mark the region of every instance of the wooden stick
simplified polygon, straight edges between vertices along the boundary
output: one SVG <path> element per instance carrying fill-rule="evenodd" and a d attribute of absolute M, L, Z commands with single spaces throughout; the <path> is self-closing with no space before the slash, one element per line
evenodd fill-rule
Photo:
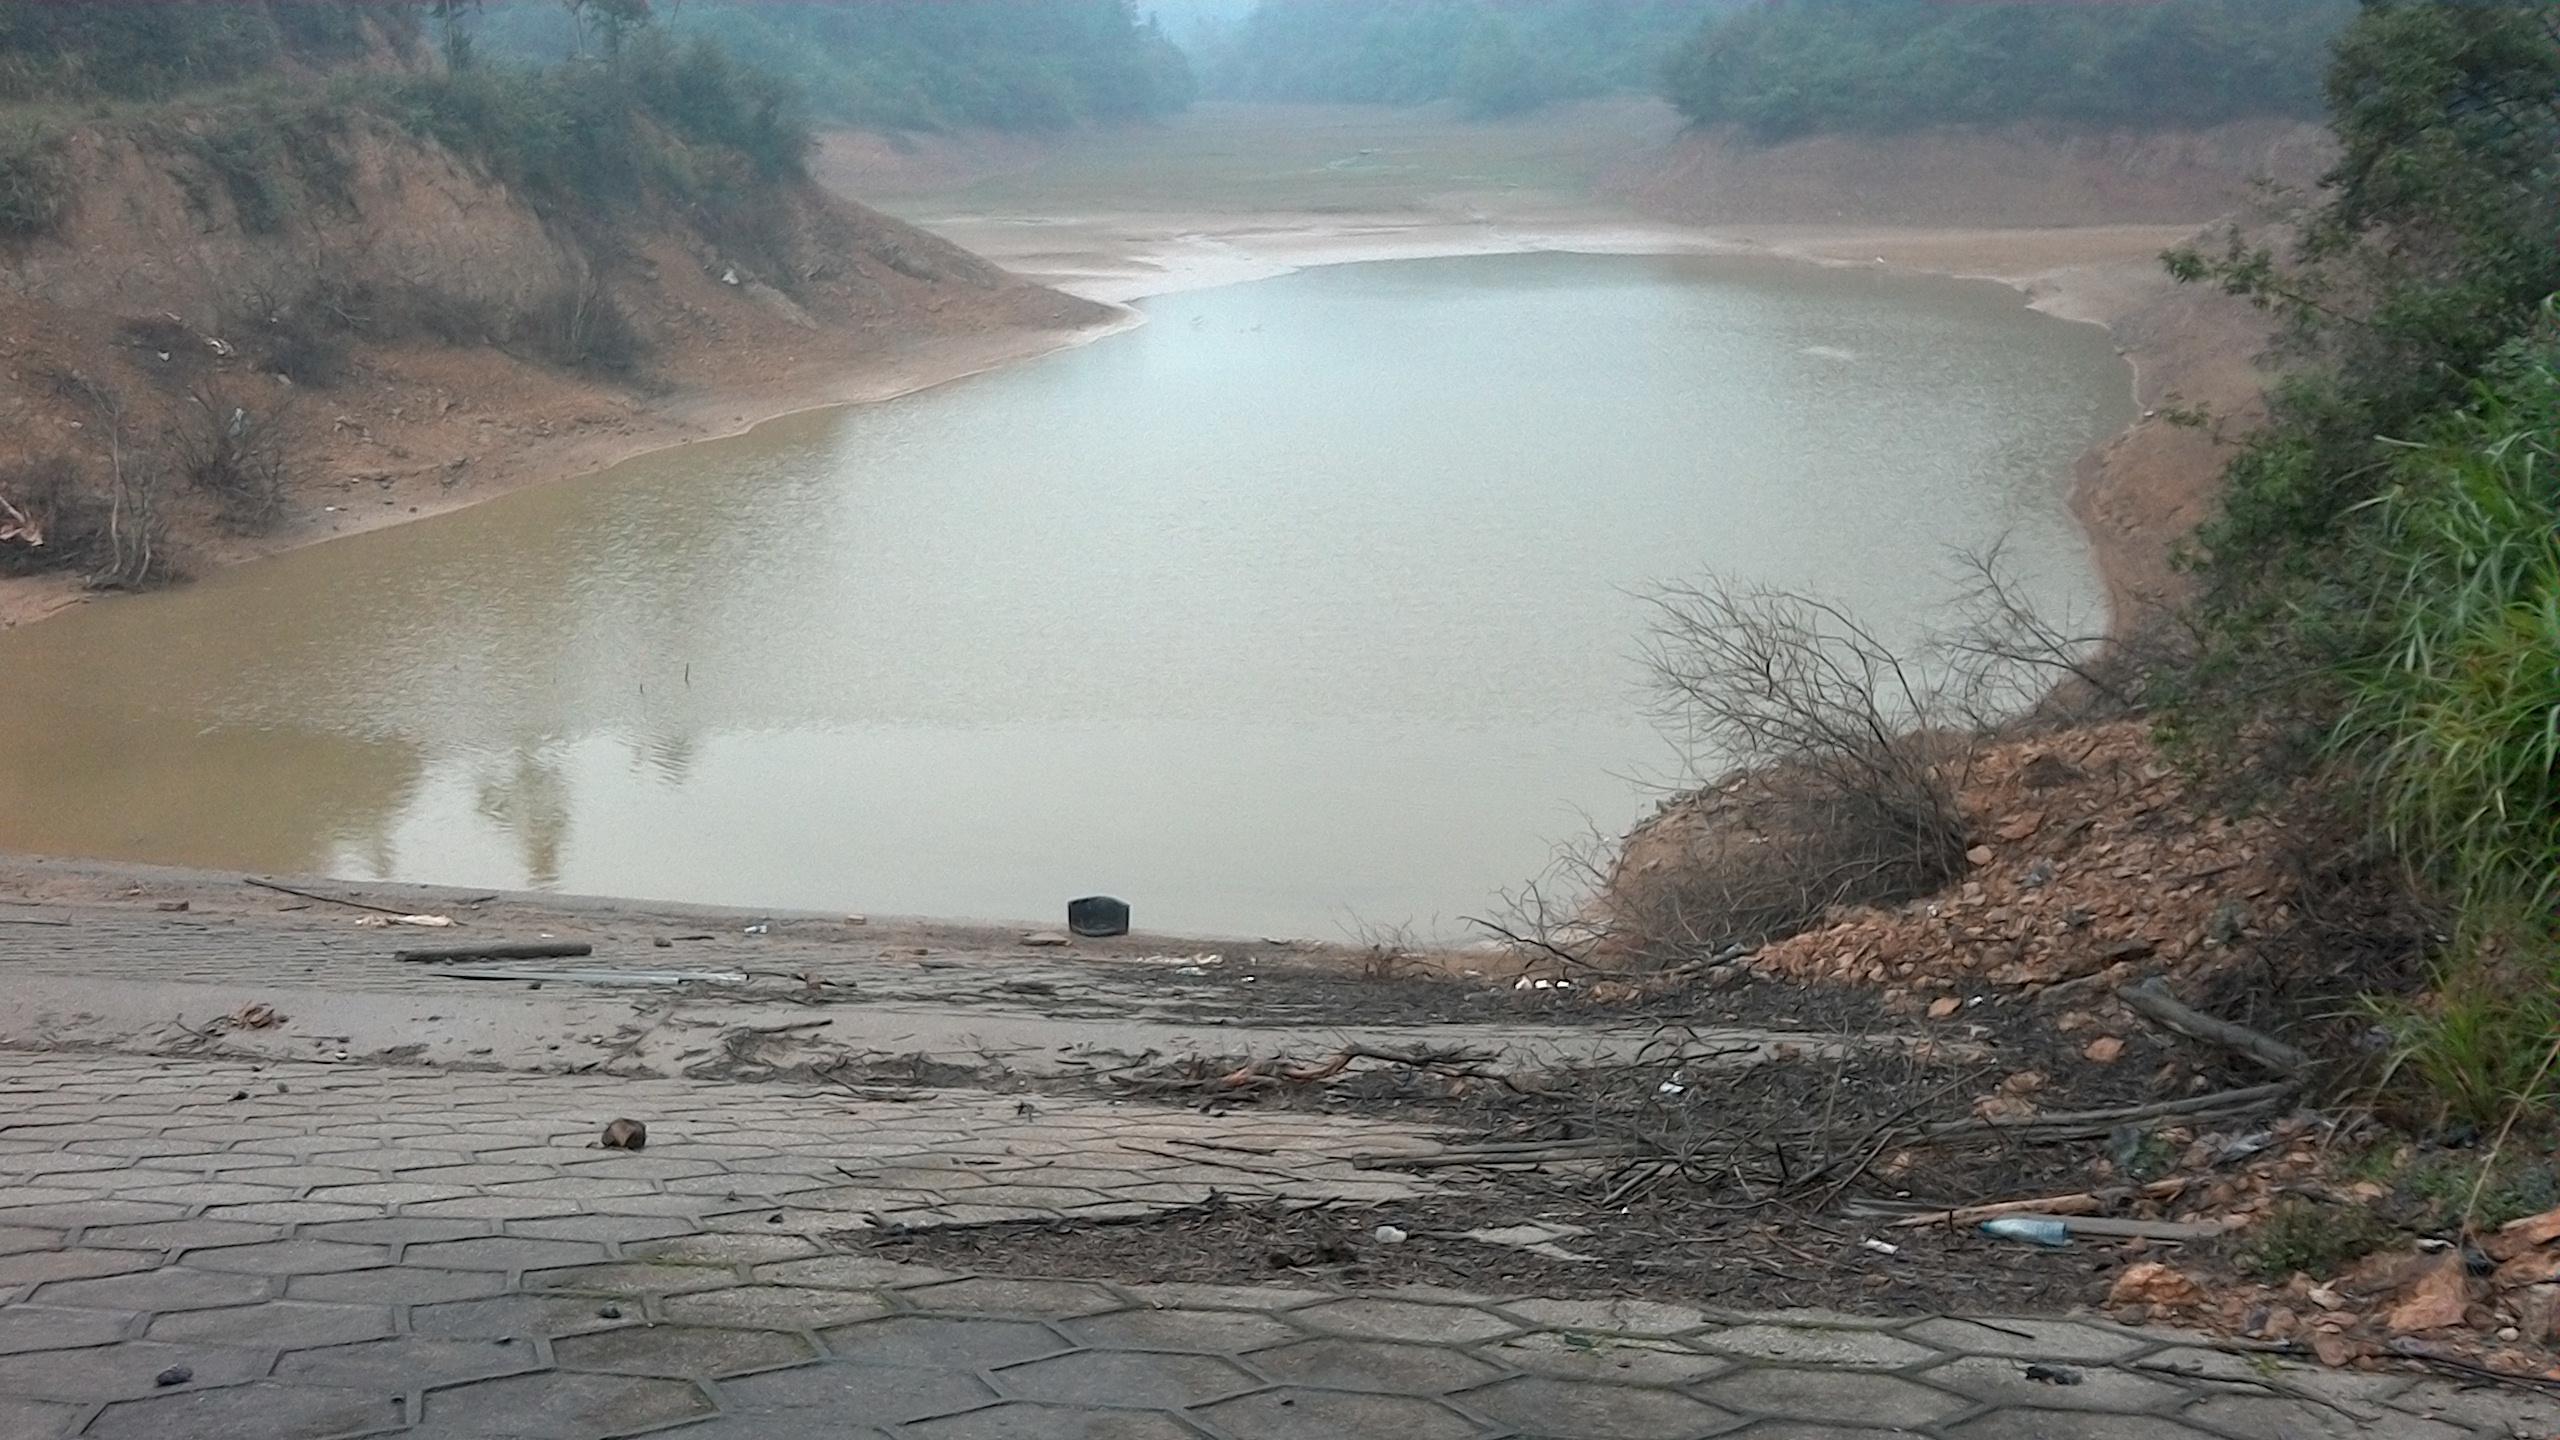
<path fill-rule="evenodd" d="M 1950 1122 L 1925 1128 L 1912 1137 L 1916 1143 L 1981 1135 L 2013 1135 L 2024 1139 L 2055 1140 L 2104 1135 L 2116 1125 L 2134 1121 L 2213 1115 L 2254 1109 L 2293 1094 L 2294 1083 L 2287 1081 L 2144 1105 L 2075 1112 L 2052 1112 L 2011 1121 L 1976 1119 Z"/>
<path fill-rule="evenodd" d="M 395 952 L 394 958 L 399 961 L 418 963 L 437 963 L 474 960 L 524 960 L 583 957 L 593 954 L 592 944 L 585 942 L 531 942 L 406 949 Z"/>
<path fill-rule="evenodd" d="M 2297 1074 L 2310 1063 L 2304 1051 L 2256 1031 L 2200 1012 L 2174 999 L 2156 977 L 2118 991 L 2119 998 L 2132 1009 L 2172 1031 L 2230 1050 L 2273 1072 L 2286 1075 Z"/>
<path fill-rule="evenodd" d="M 68 928 L 74 922 L 64 919 L 33 917 L 28 918 L 12 917 L 0 917 L 0 924 L 30 926 L 38 926 Z"/>
<path fill-rule="evenodd" d="M 401 916 L 418 913 L 414 910 L 389 907 L 310 891 L 255 877 L 243 877 L 243 883 L 256 887 L 291 895 L 308 900 L 335 904 L 386 915 Z"/>
<path fill-rule="evenodd" d="M 1908 1216 L 1892 1221 L 1890 1228 L 1917 1228 L 1945 1224 L 1964 1224 L 2011 1214 L 2065 1215 L 2071 1216 L 2092 1215 L 2105 1208 L 2107 1197 L 2090 1191 L 2081 1193 L 2028 1198 L 1975 1205 Z M 2189 1184 L 2183 1177 L 2144 1184 L 2138 1192 L 2146 1198 L 2164 1198 L 2182 1192 Z"/>

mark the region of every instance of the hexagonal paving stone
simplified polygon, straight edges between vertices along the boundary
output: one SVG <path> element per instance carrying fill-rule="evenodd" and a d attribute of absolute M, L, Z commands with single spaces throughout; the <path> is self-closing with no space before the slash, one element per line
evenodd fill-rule
<path fill-rule="evenodd" d="M 1347 1394 L 1305 1389 L 1285 1389 L 1262 1392 L 1202 1408 L 1198 1413 L 1235 1440 L 1346 1440 L 1350 1437 L 1391 1437 L 1395 1440 L 1467 1440 L 1481 1433 L 1478 1426 L 1442 1405 L 1415 1397 Z"/>
<path fill-rule="evenodd" d="M 900 1263 L 865 1256 L 833 1255 L 761 1265 L 754 1270 L 754 1277 L 761 1282 L 827 1288 L 866 1289 L 921 1285 L 954 1279 L 953 1273 L 926 1266 Z"/>
<path fill-rule="evenodd" d="M 605 1245 L 597 1242 L 500 1237 L 479 1237 L 409 1245 L 401 1256 L 403 1264 L 474 1270 L 517 1271 L 605 1263 L 609 1258 Z"/>
<path fill-rule="evenodd" d="M 2223 1395 L 2206 1399 L 2179 1412 L 2178 1419 L 2238 1440 L 2386 1440 L 2458 1440 L 2464 1432 L 2448 1425 L 2376 1407 L 2357 1405 L 2345 1411 L 2286 1398 Z"/>
<path fill-rule="evenodd" d="M 2523 1390 L 2484 1387 L 2460 1389 L 2447 1385 L 2425 1385 L 2403 1395 L 2394 1402 L 2398 1408 L 2421 1416 L 2473 1427 L 2494 1436 L 2560 1436 L 2560 1400 Z"/>
<path fill-rule="evenodd" d="M 1208 1356 L 1117 1351 L 1088 1351 L 1029 1362 L 994 1372 L 998 1387 L 1019 1398 L 1076 1406 L 1115 1406 L 1157 1409 L 1187 1408 L 1258 1387 L 1262 1383 L 1223 1359 Z"/>
<path fill-rule="evenodd" d="M 0 1306 L 0 1355 L 101 1344 L 115 1339 L 125 1331 L 127 1321 L 121 1314 L 105 1311 L 51 1309 L 24 1304 Z"/>
<path fill-rule="evenodd" d="M 678 1377 L 720 1378 L 793 1365 L 816 1358 L 817 1349 L 796 1334 L 757 1330 L 658 1324 L 604 1331 L 555 1340 L 552 1350 L 559 1366 L 566 1369 Z"/>
<path fill-rule="evenodd" d="M 1584 1440 L 1689 1440 L 1732 1427 L 1733 1417 L 1688 1397 L 1657 1389 L 1539 1377 L 1519 1377 L 1457 1396 L 1457 1403 L 1501 1423 L 1524 1431 L 1580 1437 Z"/>
<path fill-rule="evenodd" d="M 506 1278 L 503 1274 L 409 1266 L 395 1266 L 295 1278 L 287 1282 L 286 1292 L 291 1298 L 356 1303 L 419 1304 L 493 1296 L 506 1290 Z"/>
<path fill-rule="evenodd" d="M 394 1333 L 389 1310 L 379 1307 L 285 1301 L 165 1315 L 151 1321 L 147 1333 L 151 1339 L 280 1348 L 380 1338 Z"/>
<path fill-rule="evenodd" d="M 830 1351 L 850 1359 L 874 1364 L 961 1369 L 1003 1365 L 1041 1357 L 1068 1348 L 1068 1341 L 1035 1322 L 984 1318 L 950 1318 L 901 1315 L 827 1330 L 821 1333 Z"/>
<path fill-rule="evenodd" d="M 655 1435 L 651 1440 L 890 1440 L 884 1432 L 868 1429 L 848 1430 L 842 1417 L 812 1411 L 808 1412 L 770 1412 L 722 1417 L 687 1425 Z"/>
<path fill-rule="evenodd" d="M 1357 1298 L 1332 1301 L 1288 1313 L 1289 1322 L 1307 1330 L 1371 1338 L 1462 1344 L 1486 1340 L 1517 1331 L 1516 1325 L 1481 1309 L 1381 1298 Z"/>
<path fill-rule="evenodd" d="M 98 1277 L 158 1268 L 161 1259 L 151 1252 L 92 1249 L 39 1250 L 0 1257 L 0 1287 L 20 1285 L 33 1286 L 56 1280 Z"/>
<path fill-rule="evenodd" d="M 1198 1440 L 1201 1432 L 1169 1416 L 1149 1412 L 1096 1410 L 1014 1402 L 904 1427 L 900 1433 L 914 1440 Z"/>
<path fill-rule="evenodd" d="M 2027 1361 L 2005 1357 L 1974 1356 L 1955 1360 L 1917 1373 L 1916 1378 L 1990 1404 L 2035 1408 L 2136 1412 L 2158 1408 L 2181 1399 L 2185 1391 L 2125 1369 Z M 2047 1379 L 2034 1378 L 2027 1373 L 2031 1366 L 2044 1366 L 2052 1373 Z"/>
<path fill-rule="evenodd" d="M 1504 1303 L 1500 1308 L 1511 1315 L 1541 1328 L 1608 1334 L 1665 1337 L 1696 1331 L 1708 1323 L 1706 1315 L 1687 1307 L 1630 1299 L 1584 1300 L 1531 1299 Z"/>
<path fill-rule="evenodd" d="M 805 1236 L 774 1234 L 699 1234 L 627 1245 L 624 1253 L 636 1258 L 676 1263 L 727 1265 L 748 1265 L 810 1257 L 820 1253 L 817 1242 Z"/>
<path fill-rule="evenodd" d="M 273 1285 L 267 1276 L 224 1274 L 170 1267 L 147 1272 L 49 1283 L 35 1291 L 35 1302 L 50 1306 L 72 1306 L 136 1312 L 166 1312 L 241 1304 L 266 1299 Z"/>
<path fill-rule="evenodd" d="M 1738 1413 L 1914 1429 L 1968 1408 L 1964 1400 L 1895 1377 L 1830 1371 L 1754 1367 L 1701 1386 L 1698 1393 L 1710 1401 Z"/>
<path fill-rule="evenodd" d="M 1544 1331 L 1516 1337 L 1482 1349 L 1484 1355 L 1523 1371 L 1560 1378 L 1674 1386 L 1697 1382 L 1734 1368 L 1730 1361 L 1692 1351 L 1677 1341 L 1631 1337 L 1594 1336 L 1579 1332 Z"/>
<path fill-rule="evenodd" d="M 1000 1314 L 1046 1318 L 1065 1318 L 1105 1313 L 1126 1307 L 1118 1297 L 1101 1285 L 1077 1281 L 1008 1279 L 976 1277 L 904 1291 L 906 1300 L 918 1309 L 939 1312 Z"/>
<path fill-rule="evenodd" d="M 157 1391 L 155 1376 L 172 1365 L 185 1365 L 196 1372 L 198 1385 L 211 1386 L 258 1378 L 267 1371 L 267 1351 L 128 1340 L 117 1344 L 0 1358 L 0 1391 L 48 1400 L 93 1402 L 150 1395 Z"/>
<path fill-rule="evenodd" d="M 693 1227 L 686 1220 L 640 1215 L 579 1215 L 539 1219 L 520 1219 L 503 1222 L 509 1236 L 537 1239 L 578 1240 L 627 1244 L 689 1234 Z"/>
<path fill-rule="evenodd" d="M 1394 1342 L 1327 1338 L 1310 1340 L 1252 1354 L 1246 1362 L 1275 1380 L 1337 1389 L 1420 1395 L 1439 1394 L 1496 1379 L 1502 1373 L 1494 1366 L 1458 1350 Z"/>
<path fill-rule="evenodd" d="M 854 1322 L 887 1314 L 893 1307 L 886 1299 L 874 1293 L 785 1286 L 741 1285 L 733 1288 L 671 1297 L 663 1301 L 664 1314 L 671 1320 L 698 1324 L 737 1325 L 773 1329 L 803 1329 Z"/>
<path fill-rule="evenodd" d="M 727 1409 L 734 1411 L 820 1410 L 841 1417 L 895 1424 L 976 1408 L 997 1399 L 996 1393 L 972 1376 L 957 1372 L 836 1362 L 774 1371 L 726 1383 L 721 1387 Z"/>
<path fill-rule="evenodd" d="M 181 1258 L 181 1263 L 192 1269 L 271 1275 L 323 1274 L 382 1265 L 391 1259 L 386 1247 L 306 1239 L 294 1239 L 188 1250 Z"/>
<path fill-rule="evenodd" d="M 729 1287 L 740 1283 L 736 1274 L 727 1268 L 666 1262 L 621 1262 L 526 1273 L 523 1280 L 529 1289 L 574 1291 L 602 1295 L 668 1295 Z"/>
<path fill-rule="evenodd" d="M 165 1392 L 149 1398 L 118 1401 L 107 1406 L 83 1433 L 97 1440 L 309 1440 L 383 1432 L 407 1420 L 405 1410 L 378 1394 L 330 1388 L 312 1388 L 263 1381 L 221 1388 Z"/>
<path fill-rule="evenodd" d="M 277 1379 L 396 1393 L 454 1381 L 498 1377 L 535 1369 L 540 1361 L 529 1340 L 460 1340 L 404 1336 L 292 1351 L 279 1359 L 273 1373 Z"/>
<path fill-rule="evenodd" d="M 206 1246 L 219 1246 L 282 1239 L 287 1231 L 280 1225 L 195 1219 L 97 1227 L 83 1231 L 83 1243 L 118 1248 L 169 1250 Z"/>
<path fill-rule="evenodd" d="M 1903 1333 L 1910 1338 L 1954 1354 L 2000 1356 L 2049 1361 L 2100 1363 L 2118 1360 L 2150 1347 L 2156 1342 L 2089 1325 L 2061 1321 L 2003 1318 L 1992 1322 L 1942 1317 L 1909 1327 Z"/>
<path fill-rule="evenodd" d="M 1325 1292 L 1291 1288 L 1173 1282 L 1161 1282 L 1124 1287 L 1140 1304 L 1162 1308 L 1244 1310 L 1270 1312 L 1296 1309 L 1330 1297 Z"/>
<path fill-rule="evenodd" d="M 420 1335 L 457 1338 L 502 1338 L 518 1336 L 557 1336 L 646 1322 L 642 1304 L 636 1301 L 608 1301 L 585 1295 L 506 1295 L 493 1298 L 420 1305 L 410 1310 L 410 1329 Z M 609 1316 L 600 1313 L 609 1305 L 621 1314 Z"/>
<path fill-rule="evenodd" d="M 1130 1310 L 1112 1314 L 1061 1321 L 1060 1328 L 1080 1343 L 1100 1347 L 1232 1354 L 1283 1344 L 1298 1338 L 1302 1333 L 1270 1316 L 1238 1311 Z"/>
<path fill-rule="evenodd" d="M 1949 1428 L 1946 1433 L 1955 1440 L 2212 1440 L 2205 1433 L 2158 1417 L 2109 1415 L 2023 1409 L 2002 1410 Z"/>
<path fill-rule="evenodd" d="M 70 1423 L 83 1412 L 80 1406 L 0 1398 L 0 1434 L 32 1440 L 54 1440 L 67 1434 Z"/>
<path fill-rule="evenodd" d="M 1844 1368 L 1901 1369 L 1930 1359 L 1939 1353 L 1897 1337 L 1872 1331 L 1752 1323 L 1691 1337 L 1688 1343 L 1712 1352 L 1762 1362 Z"/>
<path fill-rule="evenodd" d="M 430 1391 L 425 1400 L 423 1428 L 439 1435 L 507 1437 L 511 1440 L 590 1440 L 597 1436 L 624 1436 L 711 1411 L 712 1406 L 696 1385 L 673 1380 L 569 1373 L 544 1373 L 481 1381 Z"/>

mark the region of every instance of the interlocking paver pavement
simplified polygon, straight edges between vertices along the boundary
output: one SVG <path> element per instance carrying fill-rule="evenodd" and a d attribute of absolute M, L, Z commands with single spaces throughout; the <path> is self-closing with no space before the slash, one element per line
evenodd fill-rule
<path fill-rule="evenodd" d="M 798 1087 L 51 1053 L 0 1053 L 0 1440 L 596 1440 L 644 1434 L 690 1440 L 1612 1440 L 2244 1440 L 2364 1435 L 2440 1440 L 2550 1434 L 2560 1415 L 2528 1396 L 2238 1359 L 2160 1334 L 2042 1318 L 1735 1316 L 1673 1303 L 1099 1281 L 952 1271 L 830 1250 L 829 1235 L 872 1225 L 1103 1214 L 1227 1195 L 1361 1200 L 1413 1193 L 1425 1181 L 1353 1166 L 1350 1156 L 1433 1143 L 1405 1126 L 1330 1117 L 1201 1114 L 1128 1103 L 931 1091 L 902 1104 Z M 603 1121 L 627 1113 L 649 1121 L 645 1152 L 592 1148 Z"/>

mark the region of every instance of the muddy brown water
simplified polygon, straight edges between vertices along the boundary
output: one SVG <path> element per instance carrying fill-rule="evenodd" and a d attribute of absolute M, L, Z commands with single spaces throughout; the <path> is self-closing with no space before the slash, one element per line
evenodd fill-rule
<path fill-rule="evenodd" d="M 2093 620 L 2101 600 L 2063 498 L 2073 457 L 2131 418 L 2126 371 L 2101 331 L 2040 318 L 1999 288 L 1753 260 L 1544 254 L 1349 265 L 1147 301 L 1148 325 L 1087 347 L 875 407 L 803 415 L 420 523 L 319 545 L 168 593 L 96 604 L 0 638 L 0 849 L 888 914 L 1043 918 L 1090 889 L 1125 895 L 1147 928 L 1336 937 L 1386 926 L 1453 932 L 1585 828 L 1623 829 L 1686 762 L 1643 707 L 1639 586 L 1709 572 L 1820 590 L 1907 632 L 1949 591 L 1947 552 L 2003 536 L 2043 604 Z"/>

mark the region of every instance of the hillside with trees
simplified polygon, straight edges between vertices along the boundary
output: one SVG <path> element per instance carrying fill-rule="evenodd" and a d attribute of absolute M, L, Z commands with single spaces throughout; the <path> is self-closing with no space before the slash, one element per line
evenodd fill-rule
<path fill-rule="evenodd" d="M 299 526 L 353 524 L 343 476 L 366 475 L 381 487 L 364 513 L 447 504 L 535 467 L 563 427 L 639 434 L 650 399 L 693 390 L 840 385 L 895 348 L 946 336 L 1072 328 L 1102 312 L 1000 273 L 949 244 L 820 190 L 805 174 L 811 130 L 798 92 L 704 36 L 669 33 L 641 0 L 581 0 L 560 12 L 577 30 L 572 52 L 548 64 L 509 57 L 462 0 L 362 5 L 270 4 L 0 4 L 0 455 L 0 577 L 39 575 L 95 587 L 146 587 L 183 574 L 190 553 L 249 554 Z"/>
<path fill-rule="evenodd" d="M 790 84 L 821 119 L 868 128 L 933 131 L 970 127 L 1038 131 L 1164 115 L 1188 105 L 1196 88 L 1184 53 L 1126 0 L 841 0 L 779 5 L 740 0 L 693 0 L 659 7 L 655 24 L 674 39 L 712 41 L 750 70 Z M 546 62 L 568 57 L 589 41 L 580 12 L 551 0 L 515 0 L 491 7 L 480 22 L 483 46 L 494 52 Z"/>
<path fill-rule="evenodd" d="M 1679 45 L 1663 71 L 1663 92 L 1690 119 L 1703 125 L 1734 124 L 1770 142 L 1814 132 L 1887 133 L 1933 126 L 2047 122 L 2076 127 L 2193 128 L 2253 116 L 2317 117 L 2322 103 L 2321 78 L 2329 45 L 2357 11 L 2355 0 L 2153 0 L 2116 4 L 1947 4 L 1932 0 L 1772 0 L 1708 22 Z"/>
<path fill-rule="evenodd" d="M 1452 99 L 1479 116 L 1518 113 L 1552 101 L 1653 87 L 1664 57 L 1708 15 L 1730 8 L 1735 0 L 1263 0 L 1210 66 L 1210 89 L 1223 97 L 1294 102 L 1375 102 L 1402 105 Z"/>

